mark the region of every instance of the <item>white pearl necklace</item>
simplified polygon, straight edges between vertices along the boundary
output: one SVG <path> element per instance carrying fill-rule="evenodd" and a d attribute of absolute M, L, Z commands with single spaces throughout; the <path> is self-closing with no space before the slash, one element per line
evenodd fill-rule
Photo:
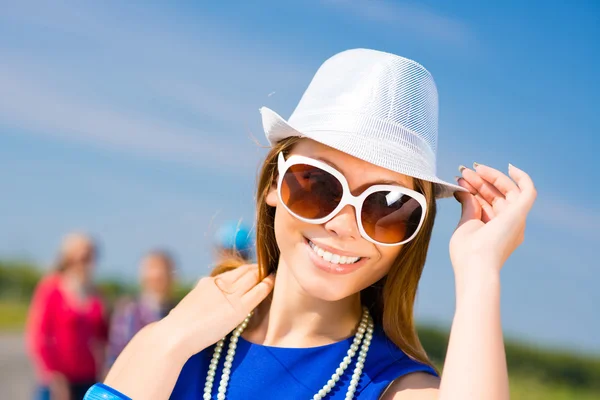
<path fill-rule="evenodd" d="M 321 400 L 329 393 L 341 378 L 344 372 L 350 364 L 357 351 L 360 349 L 356 364 L 345 399 L 349 400 L 353 399 L 364 365 L 368 351 L 373 335 L 374 324 L 367 308 L 363 306 L 363 312 L 360 324 L 352 344 L 343 360 L 335 372 L 323 387 L 313 396 L 312 400 Z M 230 378 L 232 364 L 239 338 L 242 333 L 247 326 L 252 315 L 251 312 L 245 319 L 232 333 L 229 346 L 222 373 L 217 396 L 217 400 L 225 400 L 226 389 Z M 226 337 L 218 342 L 215 347 L 212 359 L 210 363 L 205 385 L 203 397 L 204 400 L 210 400 L 212 395 L 212 391 L 219 360 L 223 349 Z"/>

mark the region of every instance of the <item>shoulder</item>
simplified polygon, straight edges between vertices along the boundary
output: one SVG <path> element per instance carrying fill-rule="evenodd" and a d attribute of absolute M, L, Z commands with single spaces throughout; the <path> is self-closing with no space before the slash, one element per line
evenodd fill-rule
<path fill-rule="evenodd" d="M 60 298 L 60 277 L 54 273 L 41 278 L 37 284 L 33 296 L 32 305 L 43 308 L 53 307 Z"/>
<path fill-rule="evenodd" d="M 418 361 L 410 357 L 392 341 L 388 338 L 381 327 L 376 327 L 368 354 L 372 363 L 376 368 L 377 376 L 381 377 L 385 376 L 394 378 L 414 372 L 425 372 L 437 376 L 435 369 L 429 365 Z"/>
<path fill-rule="evenodd" d="M 41 278 L 37 285 L 36 290 L 39 293 L 50 294 L 59 290 L 60 282 L 60 277 L 57 273 L 52 273 L 42 278 Z"/>
<path fill-rule="evenodd" d="M 388 393 L 392 390 L 398 390 L 397 386 L 400 382 L 404 385 L 427 384 L 440 382 L 435 369 L 428 365 L 420 362 L 411 358 L 390 340 L 387 337 L 381 328 L 376 328 L 368 354 L 365 369 L 370 381 L 363 389 L 370 395 L 376 397 L 380 396 L 383 392 Z"/>
<path fill-rule="evenodd" d="M 118 299 L 114 304 L 111 314 L 111 319 L 114 325 L 115 324 L 123 320 L 127 320 L 135 315 L 137 307 L 137 303 L 134 298 L 126 296 Z"/>
<path fill-rule="evenodd" d="M 134 312 L 138 307 L 138 301 L 134 297 L 128 296 L 121 296 L 114 304 L 114 312 L 118 314 L 125 314 Z"/>
<path fill-rule="evenodd" d="M 436 399 L 439 392 L 440 379 L 436 376 L 423 372 L 415 372 L 401 377 L 395 380 L 389 385 L 381 396 L 381 400 L 432 400 Z"/>

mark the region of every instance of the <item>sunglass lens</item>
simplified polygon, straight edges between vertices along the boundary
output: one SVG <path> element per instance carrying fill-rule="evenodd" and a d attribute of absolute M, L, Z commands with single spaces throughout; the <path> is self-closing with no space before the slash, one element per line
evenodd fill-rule
<path fill-rule="evenodd" d="M 310 165 L 302 164 L 296 164 L 289 167 L 284 174 L 280 188 L 282 200 L 292 212 L 303 218 L 310 219 L 318 219 L 323 218 L 331 214 L 340 203 L 343 193 L 343 188 L 340 181 L 333 175 L 319 168 Z"/>
<path fill-rule="evenodd" d="M 419 226 L 423 210 L 419 202 L 410 196 L 400 192 L 390 191 L 379 191 L 371 194 L 364 201 L 361 215 L 363 227 L 369 237 L 379 242 L 387 244 L 392 244 L 399 243 L 410 238 L 415 233 Z"/>

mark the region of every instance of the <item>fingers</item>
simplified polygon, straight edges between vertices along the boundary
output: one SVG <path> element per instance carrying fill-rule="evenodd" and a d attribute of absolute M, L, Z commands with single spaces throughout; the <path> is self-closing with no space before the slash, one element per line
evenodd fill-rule
<path fill-rule="evenodd" d="M 475 171 L 482 178 L 494 187 L 510 202 L 514 201 L 520 193 L 520 189 L 515 182 L 503 173 L 495 169 L 485 165 L 478 164 L 474 164 Z"/>
<path fill-rule="evenodd" d="M 528 208 L 531 208 L 537 196 L 537 191 L 532 180 L 528 174 L 514 166 L 509 163 L 509 174 L 515 181 L 519 188 L 521 192 L 519 199 L 526 204 Z"/>
<path fill-rule="evenodd" d="M 232 286 L 231 293 L 236 292 L 242 295 L 256 285 L 259 281 L 259 272 L 258 267 L 249 269 L 246 273 L 241 276 L 230 286 Z"/>
<path fill-rule="evenodd" d="M 483 179 L 477 172 L 463 166 L 459 167 L 459 169 L 463 177 L 487 203 L 493 207 L 499 206 L 503 207 L 506 200 L 503 194 L 492 184 Z"/>
<path fill-rule="evenodd" d="M 482 216 L 482 209 L 480 204 L 475 198 L 472 194 L 464 192 L 455 192 L 454 197 L 461 203 L 462 207 L 462 213 L 461 218 L 459 222 L 459 226 L 460 226 L 470 220 L 480 220 Z M 460 186 L 464 186 L 459 182 Z"/>
<path fill-rule="evenodd" d="M 481 221 L 488 222 L 514 202 L 521 201 L 525 203 L 526 207 L 530 208 L 535 200 L 537 193 L 532 180 L 525 172 L 509 164 L 509 176 L 491 167 L 474 163 L 474 171 L 463 166 L 459 167 L 462 177 L 458 177 L 457 181 L 459 185 L 467 189 L 475 198 L 481 206 Z"/>
<path fill-rule="evenodd" d="M 495 213 L 492 206 L 484 199 L 472 185 L 463 178 L 459 177 L 456 177 L 456 180 L 459 186 L 466 188 L 473 196 L 480 206 L 481 210 L 479 220 L 480 218 L 485 224 L 495 217 Z"/>
<path fill-rule="evenodd" d="M 496 215 L 493 208 L 480 194 L 473 195 L 480 205 L 482 209 L 482 216 L 481 220 L 485 223 L 486 223 L 493 219 Z"/>
<path fill-rule="evenodd" d="M 458 176 L 454 178 L 455 179 L 459 186 L 460 186 L 466 189 L 473 195 L 477 194 L 477 190 L 467 181 L 462 177 Z"/>
<path fill-rule="evenodd" d="M 235 282 L 241 277 L 243 276 L 249 271 L 253 269 L 258 269 L 258 264 L 246 264 L 228 271 L 219 275 L 215 278 L 215 282 L 219 280 L 219 284 L 224 286 L 231 285 Z"/>
<path fill-rule="evenodd" d="M 254 286 L 242 296 L 242 302 L 247 309 L 252 310 L 258 306 L 269 294 L 272 290 L 274 286 L 275 278 L 275 274 L 271 274 Z"/>

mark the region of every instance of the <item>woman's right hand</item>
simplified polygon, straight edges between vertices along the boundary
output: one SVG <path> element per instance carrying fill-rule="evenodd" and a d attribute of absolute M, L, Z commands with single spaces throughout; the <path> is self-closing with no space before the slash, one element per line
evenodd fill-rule
<path fill-rule="evenodd" d="M 245 319 L 247 315 L 263 301 L 272 290 L 274 283 L 274 276 L 269 276 L 259 281 L 259 273 L 257 265 L 246 265 L 214 277 L 202 278 L 198 283 L 168 315 L 157 323 L 146 326 L 130 341 L 114 363 L 105 380 L 105 384 L 133 399 L 168 399 L 172 392 L 182 368 L 188 359 L 223 338 Z"/>
<path fill-rule="evenodd" d="M 268 296 L 274 286 L 274 276 L 270 275 L 264 279 L 259 281 L 259 270 L 257 264 L 242 265 L 236 269 L 213 277 L 204 277 L 197 284 L 167 316 L 159 322 L 162 331 L 173 333 L 175 341 L 175 346 L 188 358 L 215 343 L 231 332 L 238 325 Z"/>

